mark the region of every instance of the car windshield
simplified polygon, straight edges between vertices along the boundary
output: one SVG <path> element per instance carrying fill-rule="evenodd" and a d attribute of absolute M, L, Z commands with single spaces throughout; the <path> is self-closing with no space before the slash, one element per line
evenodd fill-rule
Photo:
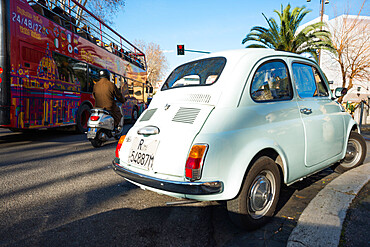
<path fill-rule="evenodd" d="M 208 85 L 212 84 L 216 82 L 224 67 L 226 63 L 226 59 L 223 57 L 214 57 L 216 58 L 211 58 L 194 61 L 180 66 L 175 69 L 168 78 L 163 85 L 161 90 L 165 90 L 173 88 L 191 86 L 199 86 Z"/>

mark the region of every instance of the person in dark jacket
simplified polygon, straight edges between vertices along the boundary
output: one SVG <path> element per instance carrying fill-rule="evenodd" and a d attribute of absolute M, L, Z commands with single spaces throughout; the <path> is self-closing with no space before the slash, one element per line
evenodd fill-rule
<path fill-rule="evenodd" d="M 93 95 L 95 99 L 95 107 L 99 108 L 103 108 L 111 112 L 114 119 L 114 124 L 116 128 L 120 122 L 122 115 L 120 110 L 116 103 L 116 100 L 124 104 L 126 100 L 120 92 L 116 85 L 110 81 L 110 72 L 107 70 L 100 70 L 99 73 L 99 80 L 94 86 L 93 91 Z"/>

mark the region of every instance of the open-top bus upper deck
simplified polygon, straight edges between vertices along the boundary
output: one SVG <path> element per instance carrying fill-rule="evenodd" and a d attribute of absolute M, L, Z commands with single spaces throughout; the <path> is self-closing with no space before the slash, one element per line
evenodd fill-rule
<path fill-rule="evenodd" d="M 85 102 L 93 104 L 94 100 L 91 91 L 99 69 L 108 69 L 116 75 L 115 81 L 120 84 L 129 79 L 140 84 L 146 84 L 146 63 L 144 53 L 132 44 L 77 2 L 73 0 L 67 1 L 68 5 L 63 5 L 56 1 L 47 5 L 41 0 L 5 0 L 0 3 L 1 12 L 0 19 L 0 126 L 15 128 L 33 128 L 52 127 L 75 124 L 80 106 Z M 84 15 L 72 8 L 71 4 L 83 10 Z"/>

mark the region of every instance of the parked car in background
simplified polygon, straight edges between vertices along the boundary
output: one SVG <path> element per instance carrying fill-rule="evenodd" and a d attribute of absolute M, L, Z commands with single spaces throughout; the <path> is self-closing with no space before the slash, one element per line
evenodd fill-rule
<path fill-rule="evenodd" d="M 116 151 L 116 157 L 113 162 L 113 169 L 127 180 L 143 188 L 171 196 L 202 201 L 227 201 L 227 208 L 232 221 L 238 225 L 247 229 L 255 229 L 263 225 L 273 216 L 279 197 L 281 184 L 289 185 L 301 179 L 333 165 L 337 171 L 342 172 L 362 164 L 366 153 L 366 143 L 359 133 L 358 125 L 334 99 L 323 74 L 316 62 L 293 53 L 281 52 L 268 49 L 245 49 L 211 54 L 177 67 L 169 76 L 146 110 L 126 135 L 120 139 Z"/>

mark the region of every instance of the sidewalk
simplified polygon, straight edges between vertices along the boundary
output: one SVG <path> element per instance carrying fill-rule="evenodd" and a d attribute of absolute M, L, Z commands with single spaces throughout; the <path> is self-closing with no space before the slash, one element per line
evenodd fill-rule
<path fill-rule="evenodd" d="M 370 179 L 370 163 L 366 163 L 358 167 L 346 172 L 335 179 L 316 195 L 303 212 L 298 221 L 297 225 L 292 232 L 288 240 L 287 247 L 328 246 L 337 247 L 340 241 L 343 223 L 346 217 L 348 207 L 350 210 L 351 214 L 363 216 L 364 207 L 357 207 L 351 203 L 363 186 L 368 184 Z M 361 220 L 362 225 L 357 225 L 356 222 L 350 222 L 357 217 L 351 217 L 347 219 L 344 230 L 350 232 L 352 236 L 346 236 L 345 240 L 341 242 L 341 246 L 351 246 L 351 241 L 356 247 L 355 240 L 368 241 L 370 235 L 365 233 L 370 230 L 370 224 L 369 215 L 365 213 L 366 218 Z M 367 207 L 366 210 L 369 211 L 369 204 L 365 202 L 369 197 L 366 190 L 358 195 L 362 197 L 355 200 L 362 202 Z M 366 244 L 368 246 L 369 242 L 365 242 Z"/>

